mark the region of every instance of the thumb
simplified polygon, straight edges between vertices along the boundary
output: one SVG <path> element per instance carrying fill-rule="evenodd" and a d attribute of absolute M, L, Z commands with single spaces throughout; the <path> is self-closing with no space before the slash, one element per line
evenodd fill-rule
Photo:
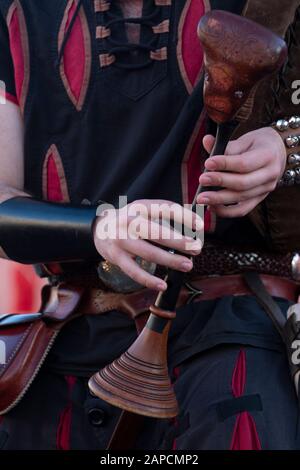
<path fill-rule="evenodd" d="M 206 151 L 210 154 L 212 150 L 215 140 L 215 138 L 211 135 L 205 135 L 203 139 L 203 145 Z"/>

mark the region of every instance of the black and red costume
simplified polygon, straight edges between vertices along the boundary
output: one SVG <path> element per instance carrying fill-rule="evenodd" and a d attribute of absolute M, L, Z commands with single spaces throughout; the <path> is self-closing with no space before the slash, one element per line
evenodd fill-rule
<path fill-rule="evenodd" d="M 95 205 L 100 201 L 117 204 L 119 195 L 126 195 L 129 202 L 142 198 L 192 202 L 205 157 L 202 140 L 210 125 L 203 110 L 201 74 L 203 55 L 196 31 L 198 20 L 209 9 L 224 9 L 241 15 L 245 1 L 236 0 L 144 0 L 142 16 L 137 20 L 141 27 L 139 44 L 128 44 L 123 11 L 119 2 L 111 0 L 0 0 L 0 78 L 6 85 L 6 98 L 20 107 L 25 127 L 24 155 L 25 163 L 25 191 L 40 200 L 62 203 Z M 136 446 L 140 448 L 216 449 L 261 448 L 299 449 L 300 441 L 297 433 L 298 407 L 281 340 L 269 319 L 252 296 L 228 297 L 190 305 L 180 310 L 171 332 L 170 349 L 170 364 L 182 413 L 176 423 L 147 419 Z M 21 403 L 0 420 L 0 445 L 4 449 L 102 449 L 107 445 L 120 411 L 91 396 L 87 387 L 88 377 L 125 351 L 136 336 L 135 324 L 116 310 L 98 317 L 86 315 L 70 323 L 60 334 L 43 368 Z M 251 238 L 256 247 L 264 248 L 264 242 L 246 220 L 237 220 L 234 231 L 245 244 Z M 205 223 L 207 233 L 214 233 L 216 225 L 213 215 L 207 211 Z M 47 270 L 54 275 L 61 272 L 62 266 L 47 265 Z M 81 271 L 81 263 L 74 263 L 65 270 Z M 284 313 L 290 302 L 277 299 Z M 224 229 L 221 235 L 225 244 L 230 235 Z"/>

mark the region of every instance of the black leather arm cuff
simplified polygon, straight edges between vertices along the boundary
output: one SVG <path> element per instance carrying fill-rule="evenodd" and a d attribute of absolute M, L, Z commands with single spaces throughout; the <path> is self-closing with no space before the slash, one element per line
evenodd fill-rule
<path fill-rule="evenodd" d="M 97 207 L 89 206 L 76 207 L 69 205 L 45 202 L 27 197 L 17 197 L 0 204 L 0 246 L 11 260 L 26 264 L 96 259 L 100 257 L 94 245 L 92 231 L 92 226 L 96 216 Z"/>

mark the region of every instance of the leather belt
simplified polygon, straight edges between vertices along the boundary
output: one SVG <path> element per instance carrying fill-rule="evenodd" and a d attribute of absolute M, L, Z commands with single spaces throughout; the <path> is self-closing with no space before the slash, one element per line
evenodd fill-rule
<path fill-rule="evenodd" d="M 230 275 L 217 277 L 201 278 L 197 278 L 186 285 L 187 286 L 195 287 L 201 290 L 202 294 L 195 298 L 196 301 L 207 300 L 211 300 L 228 295 L 238 296 L 247 295 L 254 295 L 246 283 L 242 274 L 237 275 Z M 266 289 L 272 297 L 280 297 L 291 301 L 296 302 L 300 293 L 300 284 L 292 280 L 276 276 L 261 274 L 259 276 Z M 185 293 L 186 286 L 183 293 L 184 297 Z"/>
<path fill-rule="evenodd" d="M 142 314 L 148 313 L 149 306 L 155 302 L 157 295 L 156 291 L 145 289 L 129 294 L 121 294 L 92 288 L 86 290 L 79 305 L 77 311 L 83 314 L 99 314 L 115 310 L 121 311 L 128 315 L 131 319 L 135 319 Z M 178 307 L 185 305 L 192 302 L 211 300 L 230 295 L 237 296 L 254 295 L 245 281 L 242 274 L 233 275 L 210 277 L 199 277 L 188 280 L 181 290 L 177 306 Z M 296 303 L 300 292 L 300 284 L 286 278 L 280 278 L 276 276 L 261 274 L 260 278 L 266 289 L 272 297 L 280 297 Z"/>

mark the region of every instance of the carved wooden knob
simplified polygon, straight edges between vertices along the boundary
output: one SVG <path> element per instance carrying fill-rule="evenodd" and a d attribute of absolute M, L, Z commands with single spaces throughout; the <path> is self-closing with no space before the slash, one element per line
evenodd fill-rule
<path fill-rule="evenodd" d="M 203 47 L 204 53 L 205 74 L 204 99 L 209 116 L 218 124 L 230 121 L 246 101 L 252 89 L 262 79 L 280 69 L 287 56 L 287 46 L 283 39 L 264 27 L 246 18 L 225 11 L 213 10 L 201 18 L 198 28 L 198 35 Z"/>

